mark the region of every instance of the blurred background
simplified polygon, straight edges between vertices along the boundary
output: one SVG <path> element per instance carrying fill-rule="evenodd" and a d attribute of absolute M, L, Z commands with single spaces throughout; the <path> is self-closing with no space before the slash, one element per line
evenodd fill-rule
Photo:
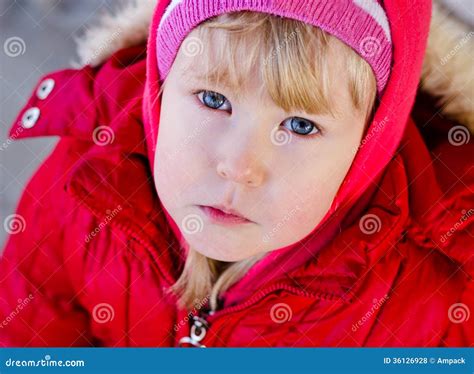
<path fill-rule="evenodd" d="M 76 58 L 74 37 L 84 31 L 88 24 L 97 20 L 101 12 L 110 12 L 120 5 L 118 0 L 0 0 L 0 41 L 3 48 L 8 38 L 17 37 L 24 41 L 24 50 L 17 57 L 12 57 L 5 53 L 5 47 L 0 52 L 0 147 L 7 141 L 9 129 L 17 114 L 31 94 L 40 77 L 54 70 L 68 68 Z M 24 186 L 39 165 L 57 142 L 56 138 L 36 138 L 14 142 L 0 149 L 0 253 L 7 235 L 3 226 L 4 218 L 13 213 Z M 472 26 L 474 22 L 474 0 L 443 0 L 442 2 L 459 18 Z"/>
<path fill-rule="evenodd" d="M 103 12 L 112 11 L 117 4 L 117 0 L 0 0 L 0 41 L 2 48 L 0 52 L 0 146 L 7 140 L 8 131 L 20 109 L 25 105 L 39 79 L 45 74 L 58 69 L 68 68 L 76 58 L 74 36 L 80 33 Z M 5 217 L 14 212 L 21 193 L 24 186 L 42 161 L 49 153 L 58 140 L 54 137 L 30 139 L 14 142 L 0 150 L 0 253 L 6 237 L 3 225 Z M 17 37 L 24 41 L 22 53 L 14 58 L 5 53 L 4 45 L 7 39 Z"/>

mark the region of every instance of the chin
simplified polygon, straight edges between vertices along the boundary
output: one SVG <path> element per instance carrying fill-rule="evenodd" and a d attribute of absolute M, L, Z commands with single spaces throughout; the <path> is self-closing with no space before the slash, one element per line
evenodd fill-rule
<path fill-rule="evenodd" d="M 224 262 L 236 262 L 244 260 L 251 257 L 255 255 L 254 253 L 244 253 L 241 248 L 235 248 L 229 247 L 228 243 L 221 246 L 219 241 L 213 241 L 208 239 L 205 243 L 199 242 L 189 242 L 190 246 L 199 253 L 211 259 Z M 209 246 L 210 241 L 215 245 Z"/>

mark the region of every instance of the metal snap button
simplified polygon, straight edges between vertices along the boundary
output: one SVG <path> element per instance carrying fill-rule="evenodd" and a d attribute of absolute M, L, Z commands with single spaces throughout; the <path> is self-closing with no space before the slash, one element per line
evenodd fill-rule
<path fill-rule="evenodd" d="M 41 82 L 41 83 L 37 90 L 36 94 L 39 99 L 43 100 L 47 98 L 52 91 L 55 85 L 55 81 L 53 79 L 49 78 Z"/>
<path fill-rule="evenodd" d="M 24 114 L 21 121 L 22 126 L 27 129 L 32 128 L 36 123 L 39 118 L 40 114 L 40 109 L 36 107 L 31 107 L 33 108 L 28 109 Z"/>

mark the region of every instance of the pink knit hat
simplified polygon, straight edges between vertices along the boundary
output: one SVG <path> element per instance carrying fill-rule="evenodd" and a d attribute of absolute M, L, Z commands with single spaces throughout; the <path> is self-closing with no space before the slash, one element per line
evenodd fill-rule
<path fill-rule="evenodd" d="M 265 13 L 297 20 L 316 26 L 333 35 L 351 47 L 370 64 L 376 77 L 378 92 L 380 96 L 387 83 L 391 69 L 392 49 L 390 26 L 381 0 L 208 0 L 172 0 L 163 17 L 159 26 L 157 37 L 157 54 L 159 73 L 162 80 L 167 76 L 181 44 L 188 34 L 198 25 L 208 19 L 222 14 L 241 11 L 252 11 Z"/>

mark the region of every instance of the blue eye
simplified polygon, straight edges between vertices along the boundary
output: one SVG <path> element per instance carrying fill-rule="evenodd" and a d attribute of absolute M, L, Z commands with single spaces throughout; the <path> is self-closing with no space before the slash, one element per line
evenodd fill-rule
<path fill-rule="evenodd" d="M 298 117 L 293 117 L 283 121 L 283 125 L 291 131 L 293 131 L 299 135 L 304 135 L 302 136 L 317 134 L 321 132 L 317 126 L 312 122 L 308 120 Z"/>
<path fill-rule="evenodd" d="M 231 110 L 231 106 L 230 103 L 225 96 L 216 92 L 210 91 L 202 91 L 198 93 L 198 97 L 202 104 L 211 109 L 227 111 Z"/>

